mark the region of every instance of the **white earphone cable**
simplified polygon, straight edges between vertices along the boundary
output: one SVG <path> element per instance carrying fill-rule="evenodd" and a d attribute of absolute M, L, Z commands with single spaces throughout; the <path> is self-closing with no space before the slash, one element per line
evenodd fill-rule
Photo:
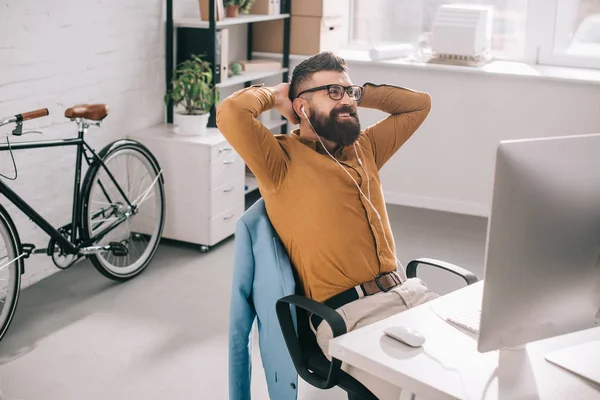
<path fill-rule="evenodd" d="M 351 179 L 355 184 L 359 192 L 368 203 L 371 207 L 375 213 L 379 221 L 383 234 L 384 239 L 387 247 L 391 254 L 399 265 L 404 271 L 404 268 L 402 264 L 395 255 L 394 250 L 393 252 L 386 236 L 385 229 L 383 225 L 382 219 L 379 213 L 375 207 L 370 200 L 370 179 L 367 171 L 362 161 L 358 155 L 355 145 L 354 144 L 354 148 L 359 164 L 364 170 L 367 176 L 368 188 L 369 196 L 367 197 L 362 190 L 357 182 L 347 170 L 341 164 L 329 151 L 322 141 L 319 134 L 316 131 L 312 125 L 304 110 L 303 106 L 301 110 L 309 125 L 317 137 L 322 146 L 330 157 L 335 161 L 338 165 Z"/>
<path fill-rule="evenodd" d="M 355 144 L 353 144 L 353 147 L 358 161 L 360 166 L 363 168 L 367 177 L 367 185 L 368 183 L 367 190 L 368 195 L 369 201 L 371 196 L 370 191 L 370 177 L 366 168 L 366 167 L 360 158 Z"/>

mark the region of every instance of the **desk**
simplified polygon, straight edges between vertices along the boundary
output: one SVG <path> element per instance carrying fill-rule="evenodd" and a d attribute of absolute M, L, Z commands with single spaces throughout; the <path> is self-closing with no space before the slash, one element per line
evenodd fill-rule
<path fill-rule="evenodd" d="M 329 347 L 330 355 L 356 368 L 368 371 L 390 384 L 404 389 L 401 399 L 406 398 L 407 391 L 416 394 L 417 399 L 449 399 L 484 400 L 507 399 L 511 400 L 526 399 L 546 400 L 563 399 L 600 399 L 600 386 L 585 380 L 545 360 L 544 356 L 551 351 L 600 338 L 600 327 L 530 343 L 521 351 L 496 351 L 482 354 L 478 352 L 476 339 L 444 321 L 439 315 L 441 310 L 466 306 L 472 302 L 481 303 L 483 282 L 479 282 L 422 305 L 331 340 Z M 404 325 L 420 331 L 427 338 L 422 348 L 411 348 L 384 335 L 382 330 L 392 325 Z"/>

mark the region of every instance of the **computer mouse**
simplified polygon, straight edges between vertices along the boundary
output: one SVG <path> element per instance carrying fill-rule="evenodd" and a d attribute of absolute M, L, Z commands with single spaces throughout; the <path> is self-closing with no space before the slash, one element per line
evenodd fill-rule
<path fill-rule="evenodd" d="M 384 328 L 384 333 L 388 336 L 405 344 L 412 347 L 418 347 L 422 346 L 425 341 L 425 338 L 422 334 L 415 330 L 404 326 L 391 326 L 385 329 Z"/>

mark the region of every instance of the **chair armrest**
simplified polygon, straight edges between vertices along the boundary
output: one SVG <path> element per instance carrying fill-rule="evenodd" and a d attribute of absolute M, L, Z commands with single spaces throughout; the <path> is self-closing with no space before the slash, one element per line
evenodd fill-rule
<path fill-rule="evenodd" d="M 347 331 L 345 323 L 342 317 L 334 310 L 323 304 L 303 296 L 295 295 L 289 295 L 278 300 L 276 304 L 276 311 L 282 333 L 292 360 L 299 375 L 306 381 L 312 385 L 322 389 L 328 389 L 337 385 L 341 365 L 341 361 L 332 357 L 328 374 L 326 379 L 320 378 L 310 371 L 305 364 L 303 355 L 290 310 L 290 305 L 302 308 L 308 312 L 316 314 L 331 326 L 333 337 L 344 335 Z"/>
<path fill-rule="evenodd" d="M 406 273 L 407 277 L 412 278 L 417 277 L 417 268 L 419 264 L 424 264 L 439 268 L 445 270 L 461 277 L 465 280 L 468 285 L 478 282 L 478 278 L 470 271 L 450 263 L 434 259 L 426 258 L 419 258 L 409 262 L 406 269 Z"/>

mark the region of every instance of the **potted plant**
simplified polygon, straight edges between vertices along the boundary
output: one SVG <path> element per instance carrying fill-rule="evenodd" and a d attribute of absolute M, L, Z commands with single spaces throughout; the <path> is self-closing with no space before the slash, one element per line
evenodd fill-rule
<path fill-rule="evenodd" d="M 224 0 L 223 3 L 225 7 L 226 11 L 226 17 L 230 18 L 234 18 L 238 16 L 239 8 L 243 5 L 245 1 L 243 0 Z"/>
<path fill-rule="evenodd" d="M 202 135 L 206 133 L 206 128 L 212 107 L 218 100 L 218 92 L 212 82 L 213 76 L 211 63 L 203 60 L 201 56 L 196 55 L 192 55 L 190 59 L 182 62 L 174 72 L 172 82 L 172 89 L 166 93 L 164 99 L 167 106 L 171 103 L 174 108 L 174 123 L 178 129 L 178 133 L 184 135 Z"/>

